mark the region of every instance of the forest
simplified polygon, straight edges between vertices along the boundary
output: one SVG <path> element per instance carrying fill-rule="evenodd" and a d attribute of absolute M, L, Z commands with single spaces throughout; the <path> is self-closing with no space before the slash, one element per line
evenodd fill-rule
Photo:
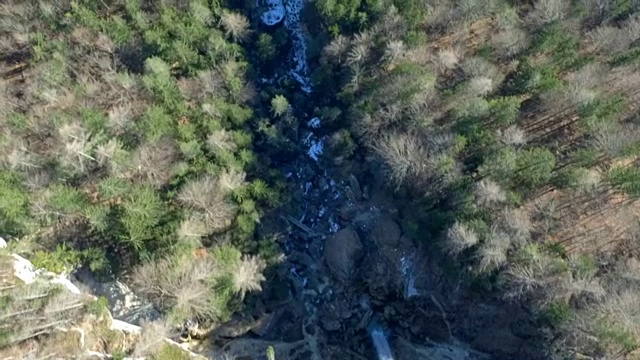
<path fill-rule="evenodd" d="M 468 344 L 464 359 L 640 359 L 640 3 L 628 0 L 250 0 L 0 0 L 0 236 L 8 241 L 0 251 L 0 358 L 92 358 L 61 339 L 60 327 L 78 327 L 107 310 L 106 300 L 72 296 L 49 282 L 20 283 L 12 276 L 11 255 L 21 255 L 41 270 L 73 276 L 83 270 L 99 281 L 122 281 L 160 314 L 142 324 L 143 332 L 138 345 L 109 350 L 112 358 L 182 359 L 157 338 L 178 339 L 193 322 L 200 330 L 187 332 L 200 343 L 191 350 L 211 359 L 361 359 L 381 357 L 372 329 L 382 323 L 396 359 L 435 359 L 425 354 L 437 344 Z M 275 318 L 272 325 L 262 325 L 261 317 Z M 400 253 L 413 254 L 411 267 Z"/>

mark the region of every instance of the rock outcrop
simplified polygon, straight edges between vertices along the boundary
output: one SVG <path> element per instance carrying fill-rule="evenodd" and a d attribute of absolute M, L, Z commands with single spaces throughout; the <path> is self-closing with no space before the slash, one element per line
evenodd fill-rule
<path fill-rule="evenodd" d="M 15 336 L 5 349 L 0 350 L 0 358 L 27 358 L 36 354 L 45 354 L 47 358 L 70 358 L 103 359 L 112 358 L 112 354 L 119 352 L 130 352 L 136 347 L 144 330 L 139 326 L 113 318 L 111 313 L 97 302 L 97 298 L 91 294 L 84 293 L 64 274 L 57 274 L 35 267 L 28 259 L 16 254 L 8 254 L 6 250 L 0 254 L 0 274 L 3 274 L 0 283 L 8 290 L 14 289 L 18 291 L 22 288 L 31 286 L 38 289 L 51 284 L 57 284 L 61 286 L 62 295 L 58 291 L 50 292 L 51 296 L 66 299 L 65 291 L 73 300 L 65 309 L 75 309 L 74 314 L 63 321 L 52 318 L 49 322 L 54 323 L 27 337 Z M 207 359 L 190 351 L 182 345 L 163 337 L 158 337 L 156 347 L 166 346 L 176 348 L 171 350 L 181 354 L 180 359 Z M 47 307 L 42 314 L 47 315 L 56 303 L 52 301 L 45 303 Z M 122 301 L 122 310 L 131 308 L 126 301 Z M 39 312 L 42 310 L 34 307 L 27 312 Z M 14 318 L 15 314 L 8 313 L 3 315 Z M 44 295 L 37 295 L 39 300 Z M 123 292 L 131 294 L 130 290 Z"/>
<path fill-rule="evenodd" d="M 334 276 L 342 282 L 348 282 L 351 280 L 357 263 L 361 258 L 363 247 L 357 232 L 352 227 L 347 227 L 328 238 L 325 244 L 324 253 L 327 265 Z"/>
<path fill-rule="evenodd" d="M 99 281 L 90 273 L 87 270 L 83 269 L 74 274 L 78 280 L 89 287 L 94 296 L 104 296 L 109 304 L 109 309 L 113 318 L 127 322 L 136 325 L 140 325 L 145 322 L 160 319 L 160 313 L 155 309 L 151 303 L 147 302 L 140 298 L 130 289 L 128 285 L 119 280 L 106 282 Z"/>

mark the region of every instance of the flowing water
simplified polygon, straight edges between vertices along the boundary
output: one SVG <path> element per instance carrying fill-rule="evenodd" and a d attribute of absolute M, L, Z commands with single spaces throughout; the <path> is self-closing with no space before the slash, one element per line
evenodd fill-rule
<path fill-rule="evenodd" d="M 288 217 L 292 229 L 283 248 L 288 258 L 308 258 L 302 266 L 290 261 L 290 275 L 297 289 L 297 299 L 304 308 L 303 333 L 305 338 L 297 342 L 274 344 L 277 353 L 292 352 L 299 347 L 305 350 L 303 357 L 318 360 L 326 358 L 322 345 L 328 336 L 324 331 L 330 322 L 321 323 L 321 315 L 327 305 L 331 306 L 338 294 L 345 294 L 344 284 L 335 281 L 325 265 L 324 246 L 326 240 L 340 230 L 338 209 L 353 206 L 352 199 L 348 194 L 353 192 L 353 183 L 346 180 L 334 180 L 333 169 L 326 165 L 330 161 L 323 161 L 325 146 L 323 139 L 317 135 L 323 126 L 321 117 L 301 119 L 305 126 L 300 137 L 304 153 L 286 168 L 286 176 L 300 194 L 299 214 L 296 218 Z M 258 0 L 266 10 L 261 17 L 264 24 L 270 26 L 283 25 L 289 34 L 292 43 L 290 75 L 299 83 L 300 91 L 309 96 L 309 101 L 313 91 L 307 59 L 307 35 L 301 19 L 301 13 L 305 4 L 304 0 Z M 393 336 L 393 330 L 384 329 L 377 321 L 364 321 L 363 328 L 369 337 L 368 348 L 373 349 L 379 360 L 394 360 L 394 351 L 388 337 Z M 412 254 L 405 250 L 405 255 L 397 258 L 397 275 L 404 279 L 404 298 L 409 299 L 427 295 L 419 288 Z M 472 358 L 465 346 L 432 343 L 428 351 L 431 355 L 417 358 L 459 360 Z M 346 309 L 360 303 L 359 311 L 369 314 L 363 320 L 379 317 L 378 310 L 371 307 L 366 294 L 351 294 L 349 299 L 357 298 Z M 243 348 L 265 346 L 268 342 L 245 340 L 228 347 L 235 350 L 234 355 L 241 354 Z M 372 206 L 365 211 L 375 216 L 380 211 Z"/>

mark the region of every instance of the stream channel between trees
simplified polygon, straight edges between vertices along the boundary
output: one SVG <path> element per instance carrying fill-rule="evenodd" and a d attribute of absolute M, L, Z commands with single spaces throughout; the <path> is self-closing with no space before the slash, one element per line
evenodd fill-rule
<path fill-rule="evenodd" d="M 297 159 L 283 166 L 283 173 L 288 179 L 293 197 L 298 199 L 296 213 L 279 217 L 289 226 L 283 246 L 286 257 L 285 266 L 290 269 L 282 285 L 289 288 L 290 297 L 278 303 L 264 304 L 263 320 L 248 333 L 227 343 L 223 348 L 228 355 L 255 358 L 262 355 L 268 346 L 274 346 L 277 359 L 368 359 L 391 360 L 413 359 L 456 360 L 486 358 L 455 339 L 445 310 L 435 294 L 434 277 L 429 275 L 430 266 L 426 257 L 420 255 L 410 238 L 403 233 L 395 218 L 397 212 L 383 190 L 360 186 L 360 181 L 352 174 L 346 175 L 324 158 L 325 144 L 321 136 L 323 124 L 321 117 L 300 119 L 305 124 L 299 137 L 304 150 Z M 260 17 L 265 27 L 285 26 L 292 43 L 289 75 L 299 83 L 300 90 L 313 102 L 309 65 L 307 61 L 307 38 L 301 18 L 305 0 L 257 0 L 265 2 L 256 4 L 268 10 Z"/>

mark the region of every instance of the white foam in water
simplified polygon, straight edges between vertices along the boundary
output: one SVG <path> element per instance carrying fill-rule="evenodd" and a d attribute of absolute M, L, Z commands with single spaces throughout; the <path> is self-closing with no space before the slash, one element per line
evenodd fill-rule
<path fill-rule="evenodd" d="M 306 55 L 307 47 L 306 38 L 300 24 L 300 16 L 302 9 L 304 6 L 303 0 L 288 0 L 285 5 L 285 26 L 292 34 L 292 38 L 294 53 L 295 68 L 291 70 L 291 75 L 301 84 L 301 88 L 304 92 L 309 93 L 311 92 L 311 82 L 309 76 L 309 72 Z"/>
<path fill-rule="evenodd" d="M 308 146 L 307 154 L 314 160 L 317 161 L 319 160 L 319 156 L 324 153 L 324 146 L 323 142 L 314 135 L 310 133 L 304 140 L 304 144 Z"/>
<path fill-rule="evenodd" d="M 406 281 L 406 295 L 409 299 L 409 297 L 416 296 L 420 295 L 418 291 L 415 287 L 415 283 L 416 281 L 415 276 L 411 268 L 412 263 L 410 259 L 405 256 L 401 257 L 401 269 Z"/>
<path fill-rule="evenodd" d="M 269 26 L 273 26 L 279 23 L 284 19 L 285 28 L 290 31 L 293 44 L 295 67 L 290 70 L 290 74 L 301 84 L 301 89 L 306 93 L 311 93 L 311 84 L 306 54 L 307 49 L 306 38 L 300 24 L 300 15 L 301 11 L 304 6 L 303 0 L 265 0 L 268 10 L 261 15 L 262 22 Z"/>
<path fill-rule="evenodd" d="M 329 219 L 330 228 L 330 232 L 332 233 L 336 233 L 339 229 L 340 231 L 340 226 L 331 216 Z"/>
<path fill-rule="evenodd" d="M 371 337 L 378 356 L 378 360 L 395 360 L 392 353 L 387 339 L 382 329 L 377 325 L 370 332 Z"/>
<path fill-rule="evenodd" d="M 310 128 L 316 129 L 320 128 L 321 124 L 321 122 L 320 118 L 316 117 L 310 119 L 307 124 Z"/>
<path fill-rule="evenodd" d="M 318 216 L 319 218 L 323 216 L 326 213 L 327 209 L 326 207 L 322 207 L 318 212 Z"/>

